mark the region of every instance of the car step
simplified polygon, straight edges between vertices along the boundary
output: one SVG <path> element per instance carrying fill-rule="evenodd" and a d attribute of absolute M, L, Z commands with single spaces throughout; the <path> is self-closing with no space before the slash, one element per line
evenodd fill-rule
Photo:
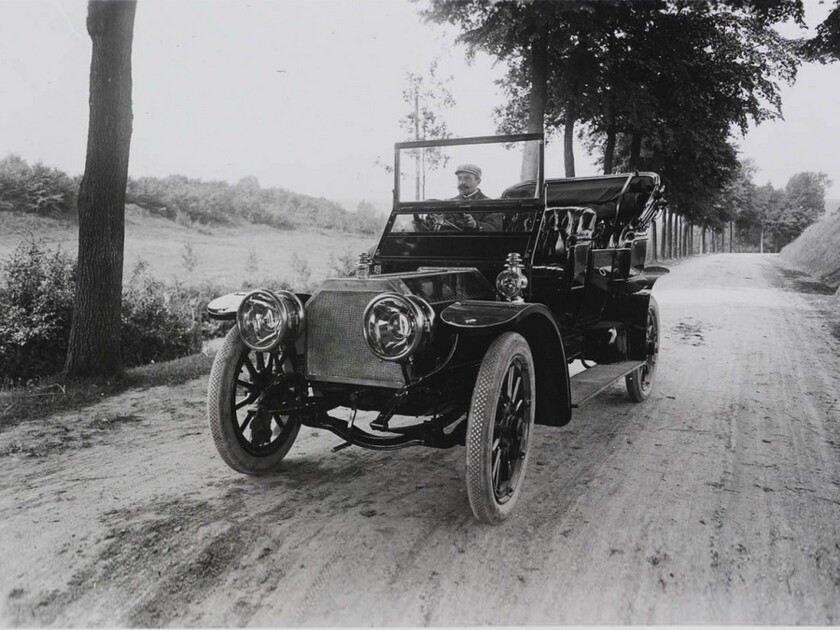
<path fill-rule="evenodd" d="M 571 377 L 572 408 L 576 408 L 581 406 L 596 395 L 646 362 L 634 360 L 609 364 L 599 364 L 585 370 Z"/>

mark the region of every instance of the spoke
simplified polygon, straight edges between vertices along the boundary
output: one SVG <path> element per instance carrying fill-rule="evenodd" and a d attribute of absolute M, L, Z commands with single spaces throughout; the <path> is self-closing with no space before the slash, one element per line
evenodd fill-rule
<path fill-rule="evenodd" d="M 492 477 L 494 491 L 499 489 L 499 479 L 501 459 L 500 452 L 497 457 L 495 457 L 493 461 L 492 472 Z"/>
<path fill-rule="evenodd" d="M 256 381 L 258 374 L 251 360 L 250 356 L 246 356 L 243 363 L 249 373 L 251 377 L 252 381 Z"/>
<path fill-rule="evenodd" d="M 508 401 L 512 400 L 513 388 L 514 371 L 515 367 L 513 363 L 508 367 L 508 372 L 506 377 L 507 383 L 507 395 Z"/>
<path fill-rule="evenodd" d="M 254 383 L 240 379 L 236 379 L 236 384 L 249 391 L 250 392 L 254 387 Z"/>
<path fill-rule="evenodd" d="M 522 382 L 522 375 L 517 375 L 516 381 L 511 397 L 511 401 L 515 401 L 518 397 L 520 386 Z"/>
<path fill-rule="evenodd" d="M 238 410 L 247 405 L 255 401 L 258 396 L 256 393 L 251 393 L 241 401 L 235 404 L 235 409 Z"/>
<path fill-rule="evenodd" d="M 239 427 L 241 433 L 244 433 L 253 418 L 255 417 L 256 413 L 255 411 L 249 411 L 246 416 L 243 422 Z"/>

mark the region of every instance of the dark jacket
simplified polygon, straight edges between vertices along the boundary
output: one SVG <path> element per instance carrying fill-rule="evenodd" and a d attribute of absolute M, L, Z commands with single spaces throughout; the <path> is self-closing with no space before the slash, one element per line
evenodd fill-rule
<path fill-rule="evenodd" d="M 502 231 L 503 215 L 500 213 L 493 213 L 491 214 L 481 214 L 471 215 L 476 222 L 478 231 Z M 454 201 L 462 200 L 463 201 L 477 201 L 491 199 L 487 196 L 478 188 L 472 195 L 466 197 L 461 195 L 448 199 Z M 462 222 L 455 218 L 452 223 L 460 225 Z"/>

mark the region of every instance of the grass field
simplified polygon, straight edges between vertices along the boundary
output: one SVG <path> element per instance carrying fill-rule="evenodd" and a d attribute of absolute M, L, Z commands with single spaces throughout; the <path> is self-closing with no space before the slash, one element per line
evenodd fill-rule
<path fill-rule="evenodd" d="M 129 275 L 139 259 L 146 261 L 157 279 L 164 280 L 177 278 L 186 283 L 196 283 L 208 280 L 238 288 L 244 280 L 258 281 L 268 278 L 285 279 L 293 283 L 299 279 L 291 264 L 295 255 L 311 267 L 311 281 L 318 281 L 327 275 L 330 253 L 338 257 L 350 250 L 354 255 L 375 244 L 375 238 L 324 231 L 284 231 L 263 225 L 245 224 L 234 227 L 196 228 L 177 224 L 130 205 L 126 210 L 125 274 Z M 0 261 L 6 258 L 27 234 L 43 239 L 52 247 L 59 247 L 75 255 L 78 247 L 78 226 L 49 219 L 2 212 L 0 216 Z M 197 263 L 191 272 L 184 262 L 184 255 L 188 242 Z M 251 251 L 256 257 L 257 271 L 248 270 Z"/>

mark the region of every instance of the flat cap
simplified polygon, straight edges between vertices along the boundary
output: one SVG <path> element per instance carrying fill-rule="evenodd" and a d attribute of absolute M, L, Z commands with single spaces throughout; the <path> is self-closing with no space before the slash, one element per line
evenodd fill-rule
<path fill-rule="evenodd" d="M 482 171 L 480 167 L 474 164 L 461 164 L 456 168 L 455 173 L 456 175 L 463 172 L 472 174 L 479 178 L 482 176 Z"/>

